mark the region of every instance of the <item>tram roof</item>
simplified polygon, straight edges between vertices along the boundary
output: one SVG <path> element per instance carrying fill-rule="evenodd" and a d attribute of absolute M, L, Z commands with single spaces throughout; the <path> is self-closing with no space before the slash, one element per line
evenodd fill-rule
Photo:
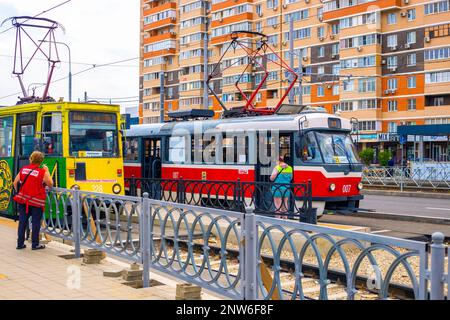
<path fill-rule="evenodd" d="M 292 131 L 299 130 L 299 121 L 305 118 L 308 122 L 308 128 L 322 128 L 329 129 L 328 118 L 337 118 L 341 119 L 342 127 L 343 130 L 351 130 L 350 120 L 323 112 L 307 112 L 294 115 L 278 115 L 232 118 L 215 120 L 191 121 L 185 121 L 149 124 L 133 125 L 130 129 L 126 131 L 126 136 L 130 137 L 137 136 L 162 135 L 172 135 L 175 133 L 185 134 L 189 133 L 202 132 L 208 130 L 227 131 L 225 130 L 236 131 L 267 130 Z"/>
<path fill-rule="evenodd" d="M 92 107 L 92 111 L 119 111 L 121 106 L 117 105 L 103 104 L 80 102 L 65 102 L 39 102 L 17 105 L 0 107 L 0 115 L 9 114 L 15 114 L 24 112 L 33 111 L 39 110 L 45 107 L 58 106 L 62 106 L 66 109 L 81 110 L 86 110 Z"/>

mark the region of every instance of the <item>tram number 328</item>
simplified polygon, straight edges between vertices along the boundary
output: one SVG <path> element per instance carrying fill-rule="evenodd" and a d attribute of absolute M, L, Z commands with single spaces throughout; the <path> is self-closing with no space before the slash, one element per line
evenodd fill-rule
<path fill-rule="evenodd" d="M 343 185 L 342 190 L 343 193 L 349 193 L 351 190 L 351 185 Z"/>

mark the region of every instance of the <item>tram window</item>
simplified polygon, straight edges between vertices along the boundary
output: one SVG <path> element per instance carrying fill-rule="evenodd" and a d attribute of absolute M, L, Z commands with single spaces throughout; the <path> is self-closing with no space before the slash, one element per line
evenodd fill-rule
<path fill-rule="evenodd" d="M 118 135 L 116 114 L 111 113 L 89 112 L 71 112 L 69 125 L 70 129 L 70 152 L 72 156 L 85 157 L 114 157 L 118 156 Z"/>
<path fill-rule="evenodd" d="M 360 161 L 355 148 L 351 139 L 348 134 L 332 133 L 322 133 L 316 132 L 317 138 L 319 142 L 319 145 L 323 155 L 325 163 L 334 163 L 338 164 L 343 163 L 359 163 Z"/>
<path fill-rule="evenodd" d="M 229 137 L 223 138 L 222 143 L 222 147 L 223 163 L 230 164 L 246 164 L 248 161 L 248 137 L 240 135 L 239 136 Z"/>
<path fill-rule="evenodd" d="M 138 150 L 139 142 L 138 138 L 127 138 L 125 142 L 125 160 L 130 161 L 138 161 L 139 158 L 139 154 Z"/>
<path fill-rule="evenodd" d="M 55 113 L 44 114 L 42 118 L 42 141 L 43 151 L 46 155 L 55 156 L 62 156 L 62 115 L 58 112 L 53 112 Z"/>
<path fill-rule="evenodd" d="M 169 140 L 169 161 L 175 163 L 185 163 L 186 161 L 186 137 L 182 136 L 177 136 L 175 137 L 170 137 Z"/>
<path fill-rule="evenodd" d="M 302 158 L 303 162 L 316 163 L 321 163 L 323 162 L 317 142 L 315 136 L 313 132 L 308 132 L 305 136 L 303 141 L 302 144 L 302 149 L 300 150 L 301 154 L 300 157 Z"/>
<path fill-rule="evenodd" d="M 0 118 L 0 122 L 2 123 L 2 126 L 0 130 L 0 157 L 10 157 L 12 156 L 13 130 L 13 117 L 6 117 L 4 118 Z"/>
<path fill-rule="evenodd" d="M 291 144 L 290 141 L 291 141 L 290 136 L 282 135 L 284 136 L 280 136 L 279 152 L 280 156 L 283 156 L 288 164 L 292 165 L 290 157 Z"/>
<path fill-rule="evenodd" d="M 20 153 L 21 156 L 29 156 L 34 150 L 34 136 L 35 134 L 34 125 L 30 124 L 32 125 L 24 125 L 20 127 L 20 140 L 21 144 Z"/>

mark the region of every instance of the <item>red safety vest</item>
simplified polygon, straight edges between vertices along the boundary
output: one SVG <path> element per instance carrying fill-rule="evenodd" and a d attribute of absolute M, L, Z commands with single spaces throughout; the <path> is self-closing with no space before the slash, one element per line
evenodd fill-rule
<path fill-rule="evenodd" d="M 26 205 L 26 213 L 28 213 L 28 206 L 32 206 L 44 209 L 45 207 L 46 193 L 43 181 L 45 173 L 45 170 L 41 168 L 37 165 L 29 165 L 22 168 L 20 172 L 20 180 L 22 184 L 26 177 L 25 184 L 21 186 L 19 193 L 13 198 L 17 203 Z"/>

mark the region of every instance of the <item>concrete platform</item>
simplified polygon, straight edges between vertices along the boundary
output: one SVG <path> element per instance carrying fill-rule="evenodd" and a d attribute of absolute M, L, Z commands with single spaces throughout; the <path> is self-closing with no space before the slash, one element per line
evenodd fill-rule
<path fill-rule="evenodd" d="M 52 300 L 56 299 L 69 300 L 79 299 L 100 300 L 175 300 L 176 292 L 176 285 L 182 282 L 151 271 L 151 278 L 163 284 L 158 286 L 142 289 L 135 289 L 123 284 L 123 279 L 106 277 L 102 276 L 105 270 L 129 268 L 129 263 L 108 257 L 97 265 L 86 265 L 82 263 L 82 259 L 65 259 L 59 256 L 71 254 L 72 247 L 54 239 L 49 242 L 46 249 L 37 251 L 31 251 L 31 246 L 28 242 L 25 250 L 16 250 L 17 223 L 11 220 L 0 218 L 0 253 L 0 300 Z M 219 299 L 214 296 L 204 292 L 201 299 Z"/>

